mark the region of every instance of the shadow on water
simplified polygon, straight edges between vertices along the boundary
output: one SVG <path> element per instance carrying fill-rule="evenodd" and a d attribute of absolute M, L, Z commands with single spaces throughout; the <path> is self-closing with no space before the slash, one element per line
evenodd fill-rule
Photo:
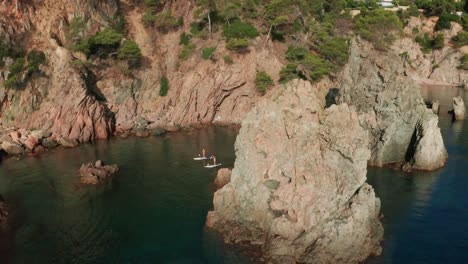
<path fill-rule="evenodd" d="M 452 116 L 448 113 L 452 108 L 452 98 L 460 95 L 468 103 L 468 94 L 462 89 L 451 87 L 422 87 L 422 94 L 426 102 L 430 102 L 436 99 L 440 101 L 439 124 L 449 156 L 446 166 L 439 170 L 432 172 L 418 172 L 406 173 L 389 169 L 369 168 L 368 181 L 374 188 L 382 203 L 383 222 L 385 231 L 382 256 L 370 259 L 367 263 L 466 263 L 468 256 L 468 193 L 465 188 L 468 184 L 468 128 L 463 121 L 452 122 Z"/>
<path fill-rule="evenodd" d="M 41 156 L 25 158 L 19 161 L 5 160 L 0 167 L 0 192 L 17 207 L 18 226 L 14 239 L 13 248 L 7 253 L 13 256 L 10 263 L 203 263 L 254 263 L 250 257 L 224 245 L 222 240 L 215 235 L 205 232 L 205 220 L 207 212 L 212 209 L 213 188 L 212 184 L 217 171 L 203 168 L 202 163 L 192 160 L 204 147 L 209 154 L 214 153 L 225 167 L 234 167 L 234 143 L 238 130 L 230 128 L 211 127 L 204 129 L 180 133 L 172 133 L 164 137 L 141 139 L 134 138 L 100 141 L 72 149 L 52 151 Z M 82 163 L 101 159 L 108 163 L 114 163 L 120 165 L 120 171 L 113 181 L 103 186 L 81 186 L 78 181 L 78 169 Z"/>

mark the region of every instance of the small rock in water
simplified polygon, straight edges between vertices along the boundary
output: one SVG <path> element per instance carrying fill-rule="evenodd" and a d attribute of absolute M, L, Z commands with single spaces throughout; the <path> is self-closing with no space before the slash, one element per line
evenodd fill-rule
<path fill-rule="evenodd" d="M 98 161 L 82 165 L 79 171 L 81 178 L 81 183 L 94 185 L 102 182 L 108 178 L 114 175 L 119 169 L 117 165 L 104 165 L 102 161 L 98 160 Z"/>
<path fill-rule="evenodd" d="M 432 103 L 432 110 L 434 114 L 438 114 L 439 113 L 439 109 L 440 105 L 439 100 L 434 100 Z"/>
<path fill-rule="evenodd" d="M 465 106 L 462 97 L 458 96 L 453 98 L 453 108 L 454 116 L 455 120 L 464 120 L 465 118 Z"/>
<path fill-rule="evenodd" d="M 167 133 L 167 131 L 165 129 L 161 128 L 157 128 L 152 131 L 153 136 L 161 136 Z"/>

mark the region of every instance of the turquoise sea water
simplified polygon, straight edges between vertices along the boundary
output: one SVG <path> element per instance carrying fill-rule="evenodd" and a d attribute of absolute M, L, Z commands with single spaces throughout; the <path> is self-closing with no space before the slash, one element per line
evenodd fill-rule
<path fill-rule="evenodd" d="M 255 263 L 252 257 L 233 247 L 225 246 L 217 235 L 204 229 L 206 212 L 212 208 L 213 186 L 216 171 L 203 168 L 202 163 L 193 161 L 192 157 L 197 155 L 203 147 L 210 153 L 215 153 L 224 166 L 232 168 L 234 161 L 234 143 L 237 129 L 213 127 L 204 129 L 170 134 L 164 137 L 141 139 L 133 138 L 104 141 L 65 150 L 58 149 L 37 157 L 27 157 L 20 160 L 7 159 L 0 166 L 0 193 L 15 206 L 16 233 L 9 247 L 0 249 L 0 263 L 35 263 L 39 264 L 60 263 L 94 264 L 99 263 Z M 369 168 L 368 178 L 382 201 L 383 220 L 385 231 L 382 256 L 370 259 L 367 263 L 468 263 L 468 128 L 465 122 L 452 122 L 449 113 L 453 96 L 462 95 L 468 103 L 468 97 L 462 90 L 455 88 L 434 87 L 422 89 L 424 97 L 430 99 L 435 98 L 441 100 L 440 125 L 449 154 L 447 166 L 437 171 L 427 173 L 419 172 L 405 173 L 389 169 Z M 112 182 L 101 186 L 83 186 L 78 183 L 78 169 L 81 164 L 98 159 L 118 164 L 121 170 Z"/>
<path fill-rule="evenodd" d="M 239 253 L 235 248 L 225 247 L 220 238 L 204 229 L 206 213 L 212 208 L 213 186 L 216 170 L 203 168 L 202 163 L 192 160 L 204 146 L 208 153 L 214 153 L 224 166 L 232 168 L 234 160 L 234 142 L 237 132 L 234 128 L 213 128 L 170 134 L 164 137 L 143 139 L 133 138 L 101 141 L 71 149 L 53 151 L 41 156 L 24 158 L 18 161 L 11 159 L 4 161 L 0 166 L 0 193 L 11 203 L 15 205 L 17 229 L 14 241 L 9 249 L 3 250 L 0 263 L 78 263 L 82 264 L 104 263 L 251 263 L 250 257 Z M 98 159 L 120 165 L 120 171 L 110 183 L 103 186 L 83 186 L 78 183 L 78 170 L 81 164 Z"/>

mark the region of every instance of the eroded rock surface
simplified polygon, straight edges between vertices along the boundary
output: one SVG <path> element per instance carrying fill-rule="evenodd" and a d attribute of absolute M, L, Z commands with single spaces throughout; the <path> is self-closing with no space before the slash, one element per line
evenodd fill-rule
<path fill-rule="evenodd" d="M 324 109 L 326 90 L 304 81 L 293 81 L 285 87 L 281 87 L 267 99 L 263 100 L 249 113 L 244 121 L 236 142 L 236 160 L 230 182 L 214 194 L 214 211 L 208 213 L 207 225 L 221 232 L 227 241 L 233 242 L 248 241 L 261 244 L 269 263 L 357 263 L 363 261 L 370 255 L 380 254 L 383 229 L 378 219 L 380 208 L 380 200 L 376 198 L 372 187 L 366 184 L 367 161 L 370 157 L 368 134 L 360 125 L 358 115 L 354 109 L 345 104 Z"/>
<path fill-rule="evenodd" d="M 104 165 L 102 161 L 99 160 L 94 163 L 83 164 L 79 170 L 81 178 L 81 183 L 95 185 L 103 182 L 107 179 L 115 174 L 119 169 L 117 165 Z"/>
<path fill-rule="evenodd" d="M 217 188 L 221 188 L 230 182 L 232 172 L 231 170 L 226 168 L 221 168 L 223 169 L 218 170 L 217 175 L 214 182 L 217 187 Z"/>

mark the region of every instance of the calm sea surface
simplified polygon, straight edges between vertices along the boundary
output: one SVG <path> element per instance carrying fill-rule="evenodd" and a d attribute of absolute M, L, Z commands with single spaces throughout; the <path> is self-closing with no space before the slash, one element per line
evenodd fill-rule
<path fill-rule="evenodd" d="M 81 264 L 114 263 L 254 263 L 251 257 L 223 244 L 221 239 L 204 228 L 206 213 L 212 208 L 213 186 L 216 171 L 203 168 L 202 163 L 191 160 L 204 147 L 210 153 L 215 153 L 224 166 L 232 168 L 234 161 L 234 143 L 237 129 L 212 127 L 195 131 L 170 134 L 164 137 L 141 139 L 133 138 L 104 141 L 64 150 L 55 150 L 38 157 L 29 157 L 18 160 L 9 159 L 0 164 L 0 193 L 15 206 L 16 233 L 9 247 L 0 250 L 0 263 L 74 263 Z M 462 89 L 447 87 L 424 87 L 421 92 L 427 100 L 436 99 L 441 101 L 440 125 L 449 156 L 447 166 L 440 170 L 428 173 L 416 172 L 404 173 L 390 169 L 369 168 L 368 178 L 382 202 L 382 211 L 384 215 L 385 236 L 383 256 L 371 259 L 367 263 L 468 263 L 468 126 L 463 122 L 453 122 L 447 111 L 451 109 L 451 99 L 460 94 L 468 103 L 468 97 Z M 78 169 L 82 163 L 97 160 L 119 164 L 121 170 L 112 182 L 101 186 L 81 186 L 78 181 Z"/>

